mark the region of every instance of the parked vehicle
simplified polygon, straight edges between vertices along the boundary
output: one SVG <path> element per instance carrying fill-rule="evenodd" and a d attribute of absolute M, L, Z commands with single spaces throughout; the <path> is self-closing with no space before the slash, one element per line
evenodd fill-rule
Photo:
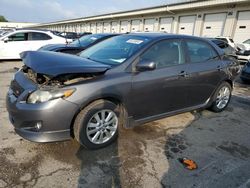
<path fill-rule="evenodd" d="M 234 42 L 234 41 L 231 37 L 219 36 L 214 38 L 222 40 L 224 41 L 230 45 L 232 47 L 236 49 L 237 48 L 235 43 Z"/>
<path fill-rule="evenodd" d="M 197 37 L 167 34 L 134 33 L 116 36 L 92 46 L 81 53 L 80 57 L 72 55 L 52 52 L 31 51 L 22 53 L 24 65 L 15 75 L 6 98 L 7 109 L 12 123 L 17 133 L 26 139 L 37 142 L 49 142 L 69 139 L 73 137 L 81 144 L 91 149 L 97 149 L 108 145 L 118 137 L 118 127 L 131 127 L 172 115 L 202 108 L 209 108 L 215 112 L 223 111 L 227 106 L 230 100 L 233 85 L 233 81 L 239 70 L 237 63 L 228 58 L 221 49 L 211 42 Z"/>
<path fill-rule="evenodd" d="M 250 51 L 250 45 L 250 39 L 249 39 L 245 41 L 241 44 L 244 46 L 244 51 L 245 51 Z M 249 54 L 246 55 L 250 55 L 250 53 L 250 52 L 249 53 Z"/>
<path fill-rule="evenodd" d="M 67 39 L 71 42 L 77 39 L 78 37 L 78 33 L 74 32 L 61 32 L 60 31 L 59 36 L 61 36 Z"/>
<path fill-rule="evenodd" d="M 242 70 L 240 77 L 243 82 L 246 83 L 250 83 L 250 61 L 247 62 L 249 63 L 246 63 Z"/>
<path fill-rule="evenodd" d="M 77 33 L 77 38 L 80 38 L 87 35 L 91 35 L 93 33 L 89 32 L 79 32 L 81 33 Z"/>
<path fill-rule="evenodd" d="M 213 38 L 208 38 L 208 40 L 210 40 L 214 43 L 226 53 L 224 54 L 230 55 L 237 56 L 236 53 L 236 52 L 235 48 L 231 47 L 228 43 L 222 40 Z"/>
<path fill-rule="evenodd" d="M 7 34 L 0 38 L 0 59 L 20 59 L 20 55 L 19 54 L 24 51 L 31 50 L 37 50 L 42 46 L 46 45 L 47 44 L 62 43 L 62 44 L 66 42 L 64 38 L 55 35 L 51 32 L 50 31 L 30 30 L 17 30 L 15 31 Z"/>
<path fill-rule="evenodd" d="M 86 35 L 80 38 L 69 44 L 56 44 L 46 45 L 40 48 L 38 51 L 50 51 L 66 53 L 71 54 L 76 54 L 102 41 L 117 35 L 118 34 L 112 34 L 104 33 L 102 34 L 98 34 Z"/>

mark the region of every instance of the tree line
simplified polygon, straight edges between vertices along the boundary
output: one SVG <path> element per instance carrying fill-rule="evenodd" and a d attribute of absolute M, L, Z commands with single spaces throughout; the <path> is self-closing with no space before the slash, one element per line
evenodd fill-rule
<path fill-rule="evenodd" d="M 8 21 L 4 16 L 0 15 L 0 22 L 8 22 Z"/>

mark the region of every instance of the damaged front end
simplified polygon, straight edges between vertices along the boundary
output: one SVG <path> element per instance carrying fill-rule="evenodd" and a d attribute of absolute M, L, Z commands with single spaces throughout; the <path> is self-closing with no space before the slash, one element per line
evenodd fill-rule
<path fill-rule="evenodd" d="M 79 57 L 71 55 L 66 55 L 59 53 L 47 52 L 29 51 L 21 54 L 22 59 L 24 64 L 20 72 L 29 80 L 31 80 L 36 89 L 29 90 L 26 100 L 27 103 L 40 103 L 48 101 L 59 98 L 66 98 L 72 95 L 76 90 L 74 87 L 74 84 L 83 82 L 87 80 L 93 79 L 102 75 L 110 68 L 109 66 Z"/>
<path fill-rule="evenodd" d="M 53 52 L 27 51 L 21 54 L 24 65 L 22 70 L 26 75 L 27 77 L 40 86 L 62 86 L 69 85 L 86 80 L 92 79 L 97 76 L 103 75 L 111 66 L 107 65 L 86 59 L 77 56 L 59 53 Z"/>
<path fill-rule="evenodd" d="M 39 87 L 48 86 L 65 86 L 70 85 L 87 80 L 92 79 L 96 77 L 104 74 L 104 72 L 98 73 L 100 72 L 94 73 L 68 73 L 56 76 L 52 76 L 44 74 L 34 72 L 33 70 L 25 65 L 24 65 L 22 69 L 23 73 L 31 80 L 35 83 L 39 85 Z"/>

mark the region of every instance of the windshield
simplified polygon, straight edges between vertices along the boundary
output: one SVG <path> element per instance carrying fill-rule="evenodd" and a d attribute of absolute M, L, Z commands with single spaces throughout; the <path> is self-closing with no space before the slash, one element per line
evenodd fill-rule
<path fill-rule="evenodd" d="M 89 48 L 81 53 L 80 56 L 89 59 L 106 64 L 115 65 L 123 63 L 125 61 L 134 54 L 146 44 L 151 40 L 147 37 L 137 36 L 126 35 L 123 35 L 119 36 L 113 37 Z"/>
<path fill-rule="evenodd" d="M 78 39 L 71 43 L 72 44 L 79 46 L 84 47 L 88 46 L 93 43 L 97 40 L 103 37 L 104 37 L 104 35 L 100 35 L 96 34 L 98 35 L 86 35 Z"/>

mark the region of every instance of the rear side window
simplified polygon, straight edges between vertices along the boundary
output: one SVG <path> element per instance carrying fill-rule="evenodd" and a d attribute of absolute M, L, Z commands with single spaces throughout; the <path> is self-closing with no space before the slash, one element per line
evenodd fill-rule
<path fill-rule="evenodd" d="M 197 40 L 188 40 L 186 41 L 187 45 L 187 49 L 190 60 L 190 63 L 200 63 L 205 62 L 209 60 L 214 59 L 218 57 L 218 55 L 215 51 L 210 45 L 205 42 Z"/>
<path fill-rule="evenodd" d="M 9 41 L 27 41 L 28 36 L 27 38 L 28 34 L 26 33 L 17 33 L 15 34 L 14 34 L 8 37 L 9 39 Z"/>
<path fill-rule="evenodd" d="M 31 32 L 28 34 L 28 38 L 29 42 L 31 40 L 47 40 L 52 39 L 50 36 L 44 33 L 35 32 Z"/>
<path fill-rule="evenodd" d="M 155 44 L 150 48 L 141 56 L 141 60 L 144 61 L 151 61 L 156 63 L 158 69 L 159 68 L 171 66 L 172 66 L 185 63 L 183 49 L 181 40 L 175 39 L 171 40 L 166 40 L 159 42 Z"/>

